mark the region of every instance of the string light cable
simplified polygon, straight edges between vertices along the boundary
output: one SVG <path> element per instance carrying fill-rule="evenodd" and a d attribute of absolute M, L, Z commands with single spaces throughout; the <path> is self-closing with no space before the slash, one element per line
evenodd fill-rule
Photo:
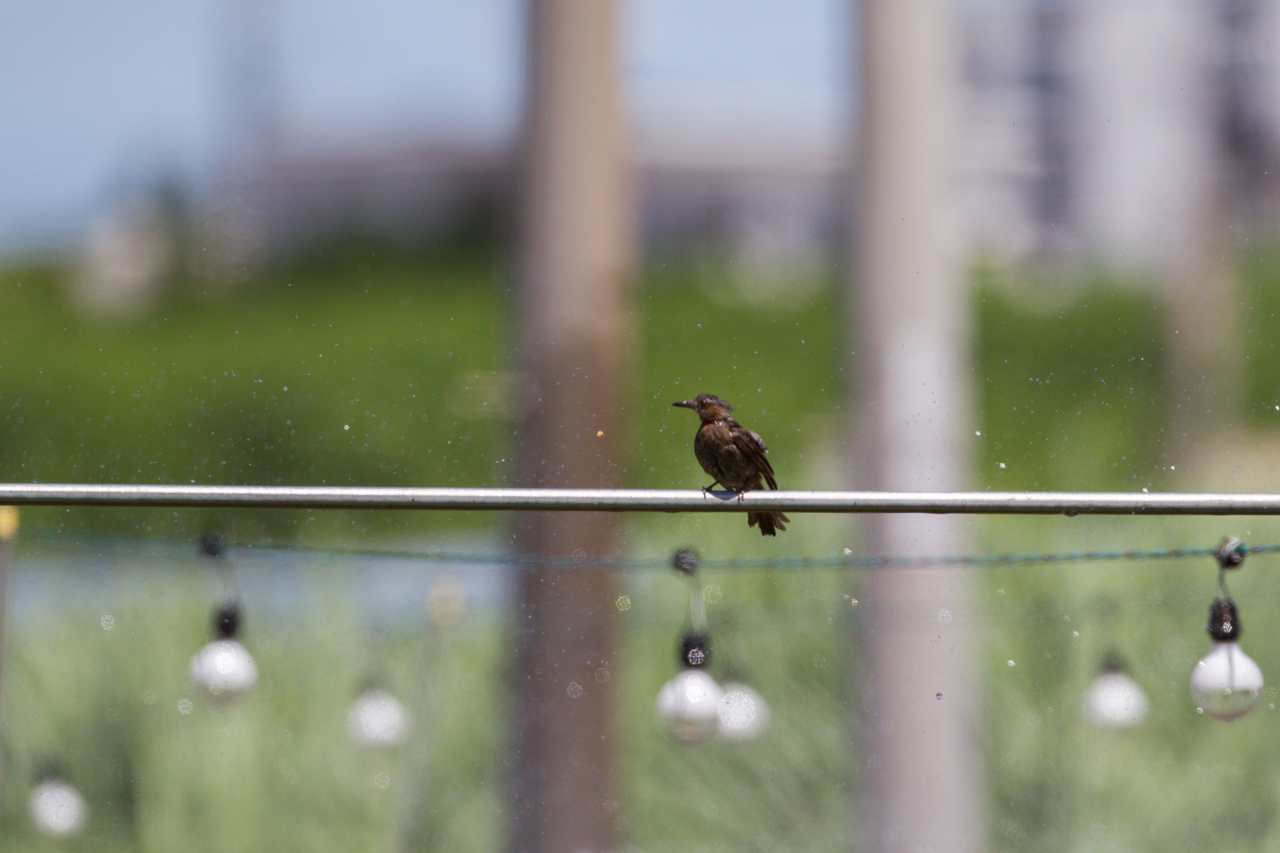
<path fill-rule="evenodd" d="M 1110 562 L 1153 562 L 1218 557 L 1221 546 L 1191 547 L 919 556 L 857 555 L 847 548 L 842 553 L 816 556 L 747 557 L 698 557 L 699 568 L 711 571 L 786 571 L 897 568 L 960 567 L 987 568 Z M 422 562 L 441 565 L 511 566 L 517 568 L 569 570 L 573 569 L 631 571 L 669 569 L 673 563 L 670 555 L 607 557 L 579 553 L 555 555 L 504 552 L 493 550 L 457 551 L 434 546 L 408 547 L 355 546 L 224 540 L 220 547 L 246 556 L 255 553 L 284 553 L 321 557 Z M 108 550 L 190 551 L 191 539 L 137 535 L 66 531 L 54 528 L 26 526 L 22 539 L 24 543 Z M 1240 557 L 1280 552 L 1280 543 L 1249 545 L 1234 540 Z"/>

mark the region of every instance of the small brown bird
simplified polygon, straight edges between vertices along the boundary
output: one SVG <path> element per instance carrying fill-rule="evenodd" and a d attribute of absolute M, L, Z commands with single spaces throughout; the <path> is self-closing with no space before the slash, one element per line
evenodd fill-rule
<path fill-rule="evenodd" d="M 729 415 L 734 408 L 723 399 L 711 394 L 700 394 L 691 400 L 676 402 L 673 406 L 692 409 L 699 415 L 701 423 L 694 442 L 695 455 L 704 470 L 715 480 L 704 492 L 718 484 L 740 494 L 752 490 L 763 490 L 762 476 L 771 489 L 778 489 L 773 469 L 766 457 L 767 448 L 759 435 L 741 426 Z M 753 527 L 758 524 L 763 535 L 775 537 L 776 531 L 785 530 L 788 517 L 780 512 L 749 512 L 748 525 Z"/>

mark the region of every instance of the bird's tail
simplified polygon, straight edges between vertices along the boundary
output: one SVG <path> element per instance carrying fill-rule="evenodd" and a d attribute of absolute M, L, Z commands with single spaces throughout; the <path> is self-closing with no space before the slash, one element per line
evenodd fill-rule
<path fill-rule="evenodd" d="M 747 515 L 749 527 L 759 526 L 762 535 L 769 536 L 775 536 L 777 531 L 786 531 L 786 525 L 790 520 L 786 515 L 780 512 L 752 512 Z"/>

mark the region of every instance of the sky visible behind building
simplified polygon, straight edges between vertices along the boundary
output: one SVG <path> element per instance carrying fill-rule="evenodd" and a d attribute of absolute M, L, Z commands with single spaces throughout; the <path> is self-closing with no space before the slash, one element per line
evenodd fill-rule
<path fill-rule="evenodd" d="M 13 0 L 0 10 L 0 166 L 0 251 L 52 245 L 76 239 L 93 216 L 129 193 L 168 178 L 199 192 L 213 180 L 233 143 L 236 122 L 238 19 L 251 5 L 229 0 L 126 0 L 105 5 L 77 0 Z M 414 1 L 280 0 L 256 7 L 270 59 L 262 67 L 281 151 L 294 154 L 344 154 L 430 141 L 499 147 L 509 143 L 518 121 L 523 57 L 523 4 L 516 0 Z M 681 150 L 699 158 L 735 142 L 829 156 L 844 140 L 852 64 L 846 53 L 852 37 L 849 5 L 841 0 L 696 0 L 632 0 L 624 16 L 625 77 L 637 155 L 662 157 Z"/>

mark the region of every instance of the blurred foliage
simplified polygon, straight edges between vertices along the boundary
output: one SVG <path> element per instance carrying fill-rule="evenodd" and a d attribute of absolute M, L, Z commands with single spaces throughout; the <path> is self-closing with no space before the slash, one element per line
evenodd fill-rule
<path fill-rule="evenodd" d="M 1159 462 L 1159 441 L 1165 413 L 1162 307 L 1150 292 L 1105 279 L 1067 286 L 1031 281 L 1014 288 L 998 274 L 984 270 L 978 286 L 976 353 L 981 431 L 977 463 L 979 483 L 1001 490 L 1135 490 L 1164 480 Z"/>
<path fill-rule="evenodd" d="M 68 301 L 59 267 L 30 267 L 0 272 L 0 287 L 7 309 L 0 317 L 0 477 L 13 481 L 488 486 L 510 484 L 512 370 L 504 275 L 493 254 L 471 246 L 423 256 L 360 242 L 303 259 L 232 290 L 193 285 L 176 289 L 140 317 L 113 320 L 87 316 Z M 703 486 L 689 449 L 696 422 L 669 403 L 707 391 L 730 399 L 742 421 L 767 438 L 783 487 L 837 487 L 848 479 L 839 471 L 847 429 L 842 414 L 846 370 L 836 279 L 749 290 L 727 265 L 684 260 L 651 268 L 634 300 L 636 402 L 629 413 L 634 450 L 628 466 L 633 484 L 644 487 Z M 1161 409 L 1160 311 L 1150 296 L 1105 282 L 1051 296 L 1010 290 L 990 273 L 978 282 L 975 339 L 982 440 L 977 443 L 979 483 L 1001 488 L 1127 488 L 1154 480 Z M 298 536 L 301 525 L 313 539 L 362 534 L 365 515 L 340 513 L 115 511 L 79 509 L 68 512 L 33 511 L 36 522 L 137 532 L 194 533 L 207 526 L 244 526 L 243 535 Z M 378 522 L 409 529 L 484 525 L 483 515 L 398 515 Z"/>
<path fill-rule="evenodd" d="M 1280 425 L 1276 407 L 1280 405 L 1280 350 L 1276 349 L 1280 336 L 1280 247 L 1265 244 L 1261 247 L 1250 246 L 1243 252 L 1239 270 L 1241 278 L 1241 297 L 1240 335 L 1243 345 L 1245 389 L 1250 425 L 1275 431 Z"/>
<path fill-rule="evenodd" d="M 510 465 L 501 452 L 506 431 L 501 415 L 491 416 L 485 407 L 502 405 L 506 359 L 500 276 L 489 254 L 465 252 L 435 256 L 432 263 L 366 247 L 310 258 L 233 290 L 179 288 L 141 317 L 117 320 L 86 316 L 67 300 L 60 270 L 48 267 L 6 271 L 0 278 L 5 313 L 0 314 L 0 476 L 9 481 L 378 485 L 498 485 L 506 482 Z M 197 531 L 215 523 L 234 532 L 291 537 L 304 524 L 360 530 L 362 516 L 275 512 L 230 514 L 78 510 L 68 513 L 32 512 L 37 523 L 57 517 L 59 524 L 150 532 Z"/>
<path fill-rule="evenodd" d="M 500 613 L 471 608 L 457 624 L 433 626 L 425 613 L 372 631 L 352 608 L 341 571 L 312 574 L 316 594 L 286 614 L 248 595 L 244 639 L 262 673 L 257 689 L 224 708 L 205 705 L 185 678 L 190 656 L 210 638 L 208 587 L 194 562 L 141 555 L 115 577 L 106 601 L 61 608 L 57 618 L 18 618 L 7 657 L 1 834 L 7 851 L 76 850 L 298 851 L 367 849 L 493 851 L 504 841 L 506 635 Z M 670 743 L 659 733 L 652 706 L 659 686 L 677 671 L 673 639 L 687 626 L 686 585 L 667 574 L 632 575 L 624 583 L 629 604 L 617 617 L 630 642 L 587 690 L 608 690 L 616 697 L 621 727 L 620 794 L 614 808 L 621 835 L 649 851 L 686 849 L 689 838 L 722 838 L 710 849 L 769 850 L 784 842 L 802 850 L 841 849 L 849 767 L 840 675 L 840 577 L 828 572 L 796 575 L 780 595 L 767 575 L 709 575 L 701 581 L 713 589 L 708 613 L 717 629 L 716 675 L 728 672 L 759 686 L 774 709 L 772 735 L 754 743 L 715 743 L 689 749 Z M 88 827 L 82 836 L 52 842 L 35 834 L 25 812 L 32 770 L 53 759 L 92 805 Z M 361 750 L 348 739 L 343 715 L 372 675 L 409 705 L 415 722 L 407 744 L 378 751 Z"/>
<path fill-rule="evenodd" d="M 836 572 L 810 572 L 781 577 L 767 573 L 712 573 L 701 574 L 697 582 L 708 590 L 708 618 L 714 635 L 710 672 L 722 684 L 736 680 L 758 688 L 772 715 L 767 735 L 750 742 L 715 741 L 690 747 L 675 743 L 662 735 L 654 711 L 654 700 L 663 683 L 678 672 L 677 637 L 689 629 L 686 584 L 672 574 L 636 574 L 629 579 L 631 606 L 623 618 L 627 636 L 619 690 L 622 727 L 622 834 L 636 849 L 657 853 L 702 849 L 711 851 L 848 850 L 853 825 L 848 816 L 852 764 L 841 651 L 843 619 L 849 597 L 842 594 L 844 580 Z"/>
<path fill-rule="evenodd" d="M 1266 732 L 1275 724 L 1276 688 L 1270 685 L 1257 710 L 1229 725 L 1198 715 L 1188 693 L 1191 670 L 1210 645 L 1204 629 L 1217 571 L 1211 560 L 1158 564 L 1107 563 L 1066 567 L 1060 572 L 1002 569 L 987 574 L 983 639 L 989 720 L 987 754 L 991 814 L 988 827 L 991 850 L 1271 850 L 1280 839 L 1280 810 L 1274 798 L 1278 751 Z M 1231 583 L 1249 633 L 1242 644 L 1270 679 L 1279 671 L 1280 605 L 1271 576 L 1274 560 L 1260 556 L 1248 562 Z M 1145 722 L 1131 730 L 1100 730 L 1085 720 L 1081 700 L 1108 654 L 1118 654 L 1152 703 Z M 1211 541 L 1211 525 L 1195 525 L 1203 541 Z"/>
<path fill-rule="evenodd" d="M 207 637 L 210 600 L 204 586 L 145 562 L 114 579 L 113 630 L 101 626 L 102 607 L 43 603 L 15 619 L 6 655 L 2 836 L 7 850 L 497 849 L 503 839 L 507 634 L 501 613 L 475 611 L 447 641 L 423 619 L 400 622 L 372 636 L 349 596 L 321 577 L 303 615 L 265 619 L 250 601 L 247 640 L 264 676 L 256 693 L 236 707 L 179 711 L 188 659 Z M 420 255 L 353 240 L 225 290 L 186 280 L 134 318 L 88 317 L 67 299 L 63 267 L 34 265 L 0 270 L 0 480 L 485 486 L 509 484 L 512 375 L 506 274 L 492 249 L 470 242 Z M 1202 652 L 1212 567 L 1114 565 L 986 571 L 974 619 L 983 631 L 991 850 L 1254 849 L 1273 844 L 1275 760 L 1264 736 L 1274 692 L 1254 716 L 1227 727 L 1197 716 L 1186 693 L 1190 667 Z M 652 697 L 675 669 L 673 644 L 685 617 L 683 585 L 665 574 L 629 574 L 624 582 L 633 605 L 618 615 L 625 639 L 608 684 L 620 703 L 618 830 L 634 850 L 848 850 L 852 744 L 845 684 L 849 577 L 821 572 L 708 575 L 724 598 L 711 606 L 718 679 L 733 674 L 761 690 L 775 714 L 771 733 L 756 743 L 678 747 L 659 736 Z M 692 456 L 693 415 L 669 404 L 705 391 L 729 398 L 743 423 L 765 436 L 783 488 L 846 486 L 845 344 L 838 272 L 762 284 L 729 264 L 687 256 L 647 267 L 633 299 L 635 384 L 628 477 L 638 487 L 695 488 L 706 484 Z M 1164 411 L 1163 310 L 1148 291 L 1103 278 L 1065 286 L 983 269 L 975 276 L 974 333 L 976 485 L 1002 489 L 1132 489 L 1169 483 L 1159 459 Z M 216 525 L 235 539 L 362 543 L 458 536 L 491 543 L 499 516 L 479 514 L 30 509 L 22 557 L 86 530 L 184 538 Z M 1275 523 L 1082 519 L 990 519 L 974 525 L 981 547 L 995 551 L 1210 544 L 1224 532 L 1280 539 Z M 749 535 L 740 517 L 656 516 L 631 519 L 627 549 L 654 554 L 688 541 L 715 555 L 828 553 L 851 536 L 841 519 L 806 517 L 774 543 Z M 379 672 L 424 723 L 414 743 L 384 754 L 363 754 L 347 743 L 342 718 L 377 657 Z M 24 813 L 32 769 L 46 756 L 60 759 L 95 811 L 85 836 L 54 844 L 32 836 Z M 1086 729 L 1079 699 L 1106 651 L 1119 650 L 1153 701 L 1150 721 L 1131 733 Z M 1280 309 L 1280 263 L 1249 267 L 1248 385 L 1255 410 L 1280 396 L 1266 313 Z M 1250 632 L 1245 645 L 1267 672 L 1276 672 L 1280 605 L 1261 572 L 1244 571 L 1234 585 Z"/>
<path fill-rule="evenodd" d="M 501 828 L 485 818 L 498 808 L 502 697 L 496 679 L 471 675 L 492 672 L 502 632 L 475 622 L 458 636 L 432 628 L 424 617 L 377 638 L 362 632 L 338 596 L 326 596 L 302 618 L 268 623 L 260 616 L 242 635 L 263 674 L 255 692 L 223 709 L 205 704 L 186 677 L 189 657 L 213 636 L 206 632 L 211 611 L 192 570 L 145 561 L 119 581 L 133 587 L 116 593 L 108 614 L 84 605 L 66 610 L 55 620 L 19 620 L 7 658 L 4 805 L 0 828 L 7 850 L 79 849 L 92 850 L 289 851 L 373 849 L 400 846 L 393 834 L 433 839 L 440 849 L 493 849 L 501 844 Z M 377 752 L 362 750 L 348 739 L 343 717 L 372 670 L 410 705 L 418 737 L 413 745 Z M 84 835 L 55 843 L 33 834 L 25 804 L 32 767 L 52 758 L 91 803 L 91 818 Z M 447 784 L 432 784 L 429 766 L 448 765 Z"/>

